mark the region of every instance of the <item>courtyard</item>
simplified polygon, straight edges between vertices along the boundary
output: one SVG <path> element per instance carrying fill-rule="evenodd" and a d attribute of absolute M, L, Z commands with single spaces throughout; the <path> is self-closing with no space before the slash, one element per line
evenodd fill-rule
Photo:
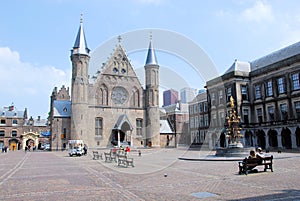
<path fill-rule="evenodd" d="M 13 151 L 0 154 L 0 200 L 97 200 L 224 200 L 300 200 L 300 174 L 299 170 L 300 162 L 300 153 L 272 153 L 274 157 L 274 172 L 263 172 L 263 167 L 258 167 L 259 172 L 246 175 L 238 175 L 238 159 L 232 158 L 213 158 L 214 152 L 204 151 L 194 151 L 182 149 L 143 149 L 140 157 L 134 149 L 130 156 L 134 158 L 135 167 L 127 167 L 119 166 L 114 162 L 109 163 L 102 160 L 94 160 L 90 150 L 87 156 L 77 157 L 69 157 L 67 151 L 51 152 L 33 152 Z M 98 150 L 102 152 L 109 150 Z"/>

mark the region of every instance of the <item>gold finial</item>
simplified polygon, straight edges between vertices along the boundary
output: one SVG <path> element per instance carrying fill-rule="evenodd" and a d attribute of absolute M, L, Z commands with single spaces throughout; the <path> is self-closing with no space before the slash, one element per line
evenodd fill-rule
<path fill-rule="evenodd" d="M 120 44 L 122 39 L 121 35 L 120 34 L 117 38 L 118 40 L 119 45 Z"/>
<path fill-rule="evenodd" d="M 232 96 L 230 98 L 230 102 L 231 108 L 234 108 L 234 100 Z"/>

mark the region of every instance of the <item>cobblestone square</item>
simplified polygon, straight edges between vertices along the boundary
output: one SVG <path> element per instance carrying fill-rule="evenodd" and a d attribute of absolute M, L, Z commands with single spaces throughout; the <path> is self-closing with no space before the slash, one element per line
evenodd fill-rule
<path fill-rule="evenodd" d="M 82 200 L 208 200 L 300 200 L 300 175 L 299 171 L 300 155 L 296 153 L 274 153 L 274 172 L 263 172 L 263 167 L 256 167 L 260 172 L 247 175 L 238 175 L 238 161 L 222 159 L 210 160 L 213 152 L 190 151 L 178 149 L 144 149 L 140 158 L 136 152 L 132 152 L 130 156 L 134 158 L 135 167 L 120 167 L 114 162 L 108 163 L 103 160 L 93 160 L 91 154 L 80 157 L 69 157 L 67 152 L 27 152 L 17 151 L 0 154 L 0 200 Z M 177 158 L 190 159 L 181 161 Z"/>

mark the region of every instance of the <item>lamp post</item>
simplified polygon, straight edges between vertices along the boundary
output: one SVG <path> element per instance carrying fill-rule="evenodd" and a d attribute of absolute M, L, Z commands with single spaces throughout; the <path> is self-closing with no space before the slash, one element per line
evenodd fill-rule
<path fill-rule="evenodd" d="M 56 151 L 58 151 L 58 144 L 59 134 L 58 129 L 59 119 L 57 119 L 57 128 L 56 133 L 57 131 L 56 137 L 57 135 L 56 139 L 57 143 L 56 141 Z"/>

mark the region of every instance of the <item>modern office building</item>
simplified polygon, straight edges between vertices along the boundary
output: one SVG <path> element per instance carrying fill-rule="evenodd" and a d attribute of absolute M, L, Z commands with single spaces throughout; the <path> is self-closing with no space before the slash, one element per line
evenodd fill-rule
<path fill-rule="evenodd" d="M 197 94 L 197 89 L 195 89 L 188 87 L 186 87 L 180 90 L 180 98 L 182 103 L 188 103 L 192 101 L 195 97 Z"/>
<path fill-rule="evenodd" d="M 173 89 L 171 89 L 163 91 L 163 106 L 168 106 L 174 104 L 176 104 L 179 100 L 178 93 L 179 92 Z"/>

